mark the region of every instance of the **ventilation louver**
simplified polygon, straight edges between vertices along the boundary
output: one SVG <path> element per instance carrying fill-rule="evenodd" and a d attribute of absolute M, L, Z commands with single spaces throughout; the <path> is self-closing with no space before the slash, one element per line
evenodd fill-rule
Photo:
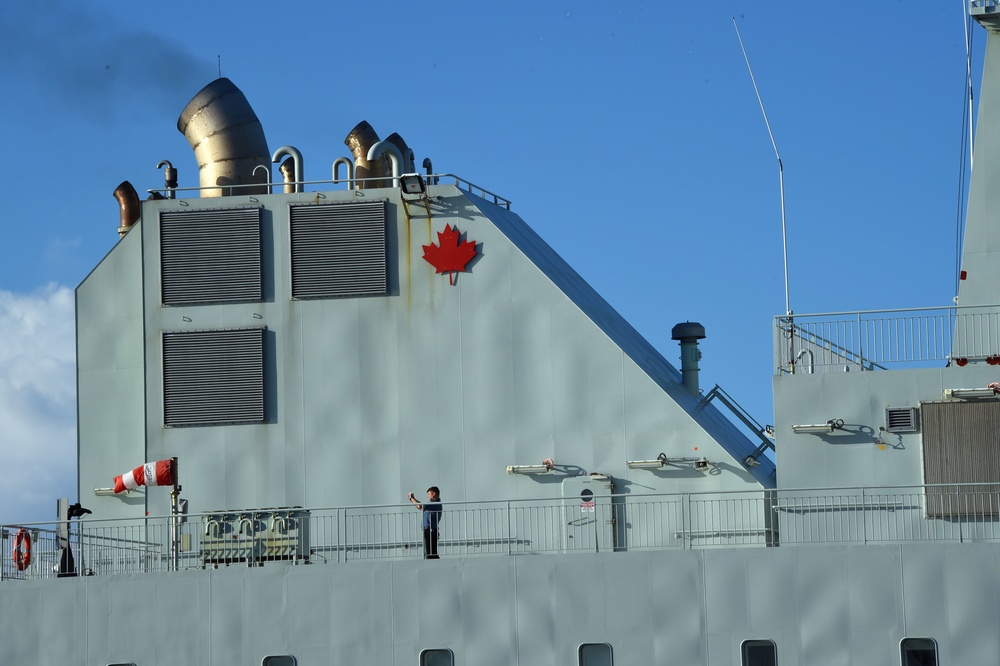
<path fill-rule="evenodd" d="M 161 282 L 161 304 L 168 306 L 234 302 L 257 302 L 262 300 L 261 210 L 258 206 L 245 208 L 160 211 Z"/>
<path fill-rule="evenodd" d="M 165 426 L 212 425 L 234 423 L 259 423 L 264 421 L 263 328 L 172 332 L 163 332 L 163 359 L 164 421 Z"/>
<path fill-rule="evenodd" d="M 926 402 L 921 404 L 922 453 L 925 484 L 947 484 L 927 488 L 926 509 L 928 516 L 943 517 L 978 516 L 1000 516 L 1000 451 L 997 446 L 997 433 L 1000 429 L 1000 401 L 958 401 Z"/>
<path fill-rule="evenodd" d="M 918 430 L 918 408 L 914 407 L 891 407 L 885 409 L 885 429 L 889 432 L 914 432 Z"/>
<path fill-rule="evenodd" d="M 291 250 L 292 297 L 296 299 L 357 297 L 386 294 L 388 288 L 386 251 L 386 201 L 372 201 L 310 205 L 293 205 L 289 206 Z"/>

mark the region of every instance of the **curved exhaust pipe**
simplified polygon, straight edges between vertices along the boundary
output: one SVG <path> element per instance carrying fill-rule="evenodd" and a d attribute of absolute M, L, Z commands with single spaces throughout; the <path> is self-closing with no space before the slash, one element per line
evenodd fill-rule
<path fill-rule="evenodd" d="M 288 157 L 279 165 L 279 172 L 282 174 L 284 186 L 283 190 L 285 194 L 300 192 L 304 191 L 302 183 L 304 181 L 303 170 L 303 160 L 301 152 L 292 146 L 282 146 L 275 151 L 271 158 L 273 162 L 278 162 L 283 155 Z"/>
<path fill-rule="evenodd" d="M 334 162 L 332 166 L 332 180 L 335 182 L 339 182 L 339 166 L 342 164 L 346 166 L 347 174 L 348 189 L 355 189 L 355 182 L 354 165 L 349 158 L 339 157 Z"/>
<path fill-rule="evenodd" d="M 157 169 L 164 168 L 165 183 L 164 188 L 166 193 L 165 197 L 169 199 L 175 199 L 176 195 L 175 191 L 178 185 L 178 181 L 177 170 L 169 160 L 161 160 L 156 167 Z"/>
<path fill-rule="evenodd" d="M 199 177 L 202 197 L 215 197 L 233 194 L 268 194 L 270 189 L 267 184 L 233 189 L 234 185 L 249 185 L 259 181 L 254 178 L 254 167 L 270 163 L 270 155 L 261 125 L 243 93 L 227 78 L 220 78 L 206 85 L 187 105 L 178 118 L 177 127 L 192 147 L 199 165 Z"/>
<path fill-rule="evenodd" d="M 394 133 L 384 139 L 398 148 L 403 158 L 403 163 L 401 167 L 403 173 L 412 173 L 416 172 L 415 163 L 415 155 L 413 150 L 409 148 L 404 139 L 398 133 Z"/>
<path fill-rule="evenodd" d="M 362 189 L 384 187 L 388 186 L 383 180 L 364 180 L 367 179 L 380 179 L 385 177 L 389 170 L 383 158 L 378 158 L 372 161 L 368 161 L 368 155 L 372 146 L 379 142 L 379 136 L 367 121 L 362 120 L 350 132 L 345 139 L 345 144 L 354 156 L 354 165 L 355 189 Z"/>
<path fill-rule="evenodd" d="M 124 181 L 114 190 L 113 195 L 118 202 L 120 207 L 120 225 L 118 229 L 119 237 L 122 238 L 133 225 L 137 222 L 140 217 L 141 211 L 141 203 L 138 195 L 133 185 L 128 181 Z"/>
<path fill-rule="evenodd" d="M 392 173 L 391 187 L 395 188 L 400 186 L 400 177 L 402 173 L 401 169 L 404 163 L 404 159 L 398 148 L 387 140 L 374 144 L 369 150 L 367 158 L 370 163 L 379 160 L 389 159 L 391 166 L 391 175 Z"/>

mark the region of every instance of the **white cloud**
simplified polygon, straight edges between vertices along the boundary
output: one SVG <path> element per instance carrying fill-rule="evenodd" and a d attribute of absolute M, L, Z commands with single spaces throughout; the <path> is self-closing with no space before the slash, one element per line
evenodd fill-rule
<path fill-rule="evenodd" d="M 52 284 L 32 294 L 21 294 L 0 290 L 0 473 L 0 523 L 52 520 L 55 516 L 55 499 L 66 496 L 76 502 L 76 442 L 74 302 L 73 291 L 66 287 Z"/>

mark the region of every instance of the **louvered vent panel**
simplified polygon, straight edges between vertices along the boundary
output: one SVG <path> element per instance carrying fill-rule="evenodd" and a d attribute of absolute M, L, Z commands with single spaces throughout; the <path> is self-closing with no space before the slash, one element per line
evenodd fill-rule
<path fill-rule="evenodd" d="M 207 425 L 229 423 L 258 423 L 264 421 L 263 328 L 250 329 L 230 329 L 188 332 L 167 332 L 163 333 L 164 422 L 166 426 Z"/>
<path fill-rule="evenodd" d="M 939 517 L 973 515 L 997 515 L 999 511 L 1000 485 L 995 485 L 1000 479 L 1000 450 L 997 435 L 1000 430 L 1000 401 L 989 400 L 985 401 L 954 401 L 921 403 L 924 476 L 926 484 L 983 484 L 972 486 L 950 486 L 928 489 L 927 508 L 928 515 Z"/>
<path fill-rule="evenodd" d="M 298 299 L 383 295 L 387 293 L 386 230 L 386 205 L 384 201 L 290 206 L 292 281 L 292 297 Z"/>
<path fill-rule="evenodd" d="M 260 207 L 248 208 L 165 211 L 160 212 L 161 269 L 162 280 L 161 301 L 164 305 L 185 305 L 209 303 L 262 301 Z"/>
<path fill-rule="evenodd" d="M 885 412 L 886 430 L 889 432 L 912 432 L 917 431 L 918 427 L 917 423 L 918 411 L 916 407 L 899 407 L 897 408 L 886 408 Z"/>

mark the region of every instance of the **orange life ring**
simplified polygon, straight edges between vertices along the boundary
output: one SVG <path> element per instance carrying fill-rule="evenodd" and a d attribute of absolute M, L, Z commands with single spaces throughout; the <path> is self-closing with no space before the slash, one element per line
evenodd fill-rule
<path fill-rule="evenodd" d="M 21 528 L 17 533 L 14 540 L 12 557 L 17 571 L 23 571 L 31 564 L 31 538 L 29 534 L 25 529 Z"/>

